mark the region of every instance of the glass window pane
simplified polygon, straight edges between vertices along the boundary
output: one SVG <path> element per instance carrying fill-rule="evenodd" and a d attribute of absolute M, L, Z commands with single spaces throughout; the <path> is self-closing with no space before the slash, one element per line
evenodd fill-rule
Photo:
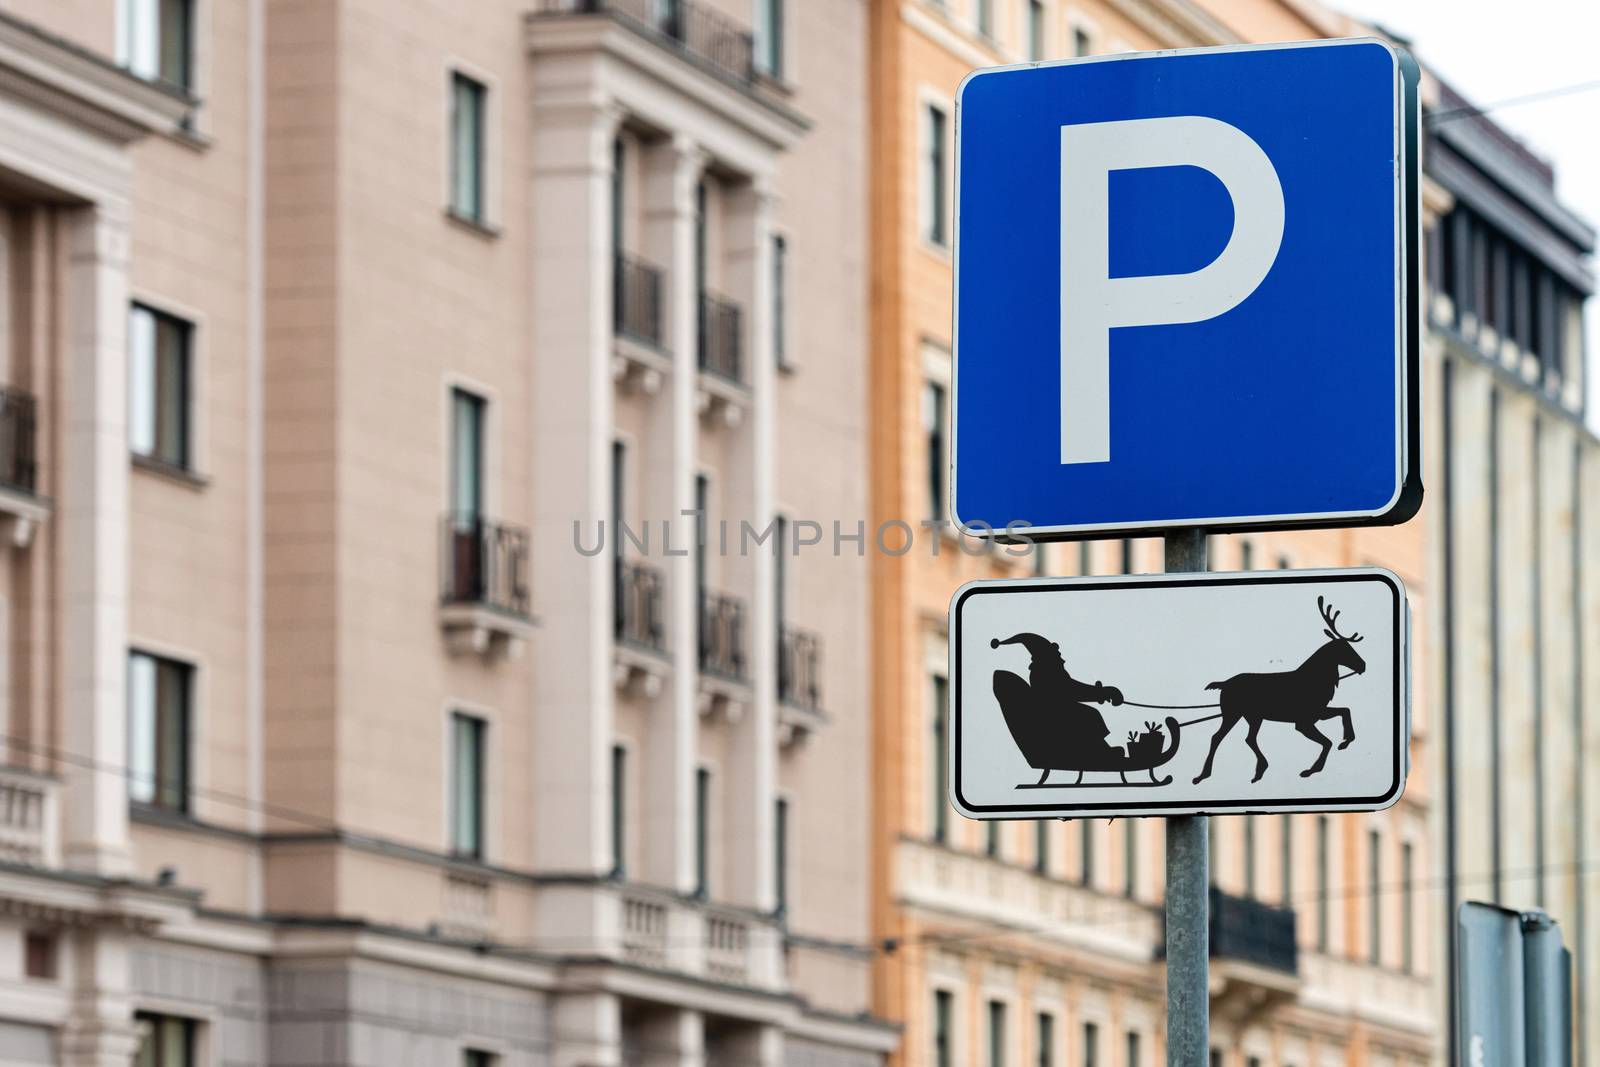
<path fill-rule="evenodd" d="M 170 661 L 158 661 L 156 678 L 157 736 L 156 768 L 158 804 L 176 810 L 186 810 L 188 805 L 188 738 L 189 670 L 186 666 Z"/>
<path fill-rule="evenodd" d="M 191 0 L 161 0 L 158 32 L 159 42 L 159 76 L 162 81 L 186 89 L 191 87 L 190 68 L 191 42 Z"/>
<path fill-rule="evenodd" d="M 479 719 L 458 713 L 452 719 L 453 784 L 452 791 L 452 849 L 459 854 L 472 857 L 481 857 L 483 841 L 483 747 L 485 724 Z"/>
<path fill-rule="evenodd" d="M 485 87 L 462 74 L 454 74 L 452 82 L 452 210 L 463 217 L 477 221 L 483 220 L 483 156 Z"/>
<path fill-rule="evenodd" d="M 154 455 L 162 461 L 186 468 L 188 460 L 187 436 L 189 327 L 184 323 L 166 316 L 155 316 L 155 432 Z"/>
<path fill-rule="evenodd" d="M 153 803 L 155 799 L 156 759 L 156 665 L 152 658 L 138 653 L 130 655 L 128 663 L 128 784 L 130 798 L 141 803 Z"/>
<path fill-rule="evenodd" d="M 452 391 L 452 417 L 451 508 L 458 520 L 469 521 L 481 515 L 483 504 L 483 425 L 484 401 L 460 389 Z"/>
<path fill-rule="evenodd" d="M 135 306 L 130 309 L 128 324 L 129 378 L 128 383 L 129 405 L 129 439 L 131 451 L 143 455 L 154 454 L 156 442 L 156 324 L 154 314 L 146 308 Z"/>

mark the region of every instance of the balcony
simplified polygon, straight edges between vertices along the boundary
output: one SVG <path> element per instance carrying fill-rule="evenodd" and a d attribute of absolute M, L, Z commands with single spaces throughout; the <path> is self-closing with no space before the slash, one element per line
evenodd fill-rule
<path fill-rule="evenodd" d="M 0 512 L 12 516 L 12 542 L 20 547 L 30 543 L 35 526 L 48 512 L 48 505 L 37 496 L 37 446 L 36 401 L 32 395 L 14 387 L 0 385 Z"/>
<path fill-rule="evenodd" d="M 478 515 L 446 514 L 441 523 L 442 580 L 441 622 L 453 651 L 484 655 L 503 650 L 515 651 L 531 630 L 528 532 L 524 529 L 490 521 Z"/>
<path fill-rule="evenodd" d="M 787 626 L 780 626 L 777 663 L 780 741 L 785 744 L 802 739 L 826 720 L 822 712 L 821 689 L 821 640 L 817 634 Z"/>
<path fill-rule="evenodd" d="M 0 862 L 43 867 L 60 866 L 58 788 L 56 779 L 18 767 L 0 766 Z"/>
<path fill-rule="evenodd" d="M 1255 900 L 1226 893 L 1214 886 L 1210 890 L 1209 950 L 1214 962 L 1212 987 L 1213 1011 L 1219 1015 L 1243 1021 L 1280 1002 L 1295 996 L 1300 986 L 1295 912 L 1291 909 L 1271 906 Z"/>
<path fill-rule="evenodd" d="M 699 620 L 699 663 L 701 672 L 743 684 L 747 679 L 746 634 L 746 611 L 743 601 L 735 597 L 702 590 Z"/>
<path fill-rule="evenodd" d="M 727 985 L 773 989 L 781 988 L 787 979 L 782 960 L 782 934 L 773 920 L 743 909 L 691 900 L 659 889 L 635 885 L 620 885 L 614 890 L 616 906 L 620 909 L 616 955 L 626 962 L 646 968 L 690 974 Z"/>
<path fill-rule="evenodd" d="M 665 594 L 665 583 L 661 571 L 644 563 L 615 561 L 614 588 L 614 633 L 616 641 L 615 682 L 618 688 L 639 687 L 649 698 L 659 694 L 666 675 L 667 657 Z"/>
<path fill-rule="evenodd" d="M 742 87 L 753 87 L 756 82 L 753 36 L 750 31 L 717 10 L 692 0 L 540 0 L 535 11 L 540 17 L 580 14 L 604 15 L 680 54 L 687 60 L 719 78 Z"/>
<path fill-rule="evenodd" d="M 710 292 L 703 291 L 700 295 L 698 313 L 698 363 L 700 370 L 738 386 L 745 386 L 742 345 L 742 312 L 740 307 L 731 301 Z"/>
<path fill-rule="evenodd" d="M 664 316 L 664 271 L 659 267 L 631 254 L 619 252 L 613 256 L 613 326 L 615 341 L 613 378 L 627 390 L 637 388 L 648 394 L 656 393 L 671 365 L 665 353 Z"/>
<path fill-rule="evenodd" d="M 744 602 L 738 598 L 701 589 L 698 622 L 699 710 L 704 717 L 719 713 L 729 722 L 738 721 L 750 699 L 748 648 L 748 616 Z"/>

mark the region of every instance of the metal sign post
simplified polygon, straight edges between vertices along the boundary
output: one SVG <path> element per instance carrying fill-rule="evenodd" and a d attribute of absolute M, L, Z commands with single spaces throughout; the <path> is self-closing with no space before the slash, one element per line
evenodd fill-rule
<path fill-rule="evenodd" d="M 1206 815 L 1169 816 L 1166 821 L 1165 899 L 1168 919 L 1165 925 L 1167 980 L 1167 1062 L 1170 1067 L 1191 1067 L 1206 1063 L 1209 1049 L 1209 937 L 1208 904 L 1209 866 L 1207 822 Z M 1202 529 L 1170 531 L 1165 535 L 1165 568 L 1168 573 L 1207 571 L 1206 536 Z"/>

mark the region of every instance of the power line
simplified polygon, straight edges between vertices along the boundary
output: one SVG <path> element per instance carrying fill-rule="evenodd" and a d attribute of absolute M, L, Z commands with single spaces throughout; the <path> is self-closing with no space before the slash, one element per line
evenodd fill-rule
<path fill-rule="evenodd" d="M 1505 99 L 1485 105 L 1469 105 L 1430 113 L 1424 120 L 1426 126 L 1431 127 L 1458 119 L 1483 115 L 1496 110 L 1588 91 L 1600 88 L 1600 79 L 1573 83 Z"/>

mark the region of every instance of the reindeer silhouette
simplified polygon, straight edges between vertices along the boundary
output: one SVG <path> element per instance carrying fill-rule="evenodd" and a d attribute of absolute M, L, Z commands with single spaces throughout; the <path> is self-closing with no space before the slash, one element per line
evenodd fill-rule
<path fill-rule="evenodd" d="M 1344 735 L 1339 747 L 1342 751 L 1355 739 L 1350 709 L 1329 707 L 1344 667 L 1360 675 L 1367 665 L 1351 645 L 1363 639 L 1356 632 L 1347 637 L 1338 633 L 1336 623 L 1339 614 L 1319 596 L 1317 602 L 1329 640 L 1294 671 L 1270 673 L 1243 673 L 1209 684 L 1206 690 L 1220 690 L 1221 725 L 1214 736 L 1201 773 L 1192 780 L 1196 785 L 1211 775 L 1216 748 L 1241 717 L 1249 723 L 1246 741 L 1258 760 L 1252 783 L 1260 780 L 1269 763 L 1256 742 L 1261 723 L 1267 720 L 1294 724 L 1297 731 L 1322 747 L 1315 762 L 1300 774 L 1305 778 L 1322 770 L 1333 743 L 1314 725 L 1319 721 L 1336 717 L 1342 719 Z"/>

